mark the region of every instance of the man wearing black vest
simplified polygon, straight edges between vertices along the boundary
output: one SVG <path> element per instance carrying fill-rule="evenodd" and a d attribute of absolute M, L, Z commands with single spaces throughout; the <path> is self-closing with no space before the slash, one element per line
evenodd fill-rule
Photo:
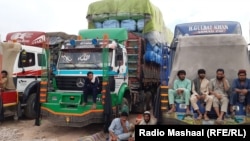
<path fill-rule="evenodd" d="M 199 69 L 198 72 L 198 76 L 197 78 L 193 80 L 192 85 L 192 94 L 190 99 L 191 103 L 191 104 L 194 109 L 198 114 L 198 115 L 197 119 L 201 119 L 204 118 L 205 120 L 209 120 L 209 119 L 207 115 L 207 111 L 208 113 L 211 109 L 213 100 L 213 96 L 210 96 L 209 93 L 209 81 L 206 77 L 206 73 L 204 69 Z M 197 104 L 197 103 L 199 100 L 201 104 L 206 104 L 204 116 L 202 114 Z"/>

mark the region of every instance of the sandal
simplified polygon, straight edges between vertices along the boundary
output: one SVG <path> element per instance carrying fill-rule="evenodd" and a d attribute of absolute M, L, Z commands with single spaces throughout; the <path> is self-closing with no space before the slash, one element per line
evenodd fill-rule
<path fill-rule="evenodd" d="M 204 120 L 206 121 L 210 120 L 208 116 L 206 116 L 208 115 L 204 116 Z"/>
<path fill-rule="evenodd" d="M 189 111 L 188 111 L 184 114 L 187 116 L 192 116 L 191 112 Z"/>
<path fill-rule="evenodd" d="M 91 108 L 93 110 L 97 109 L 96 108 L 96 104 L 94 102 Z"/>
<path fill-rule="evenodd" d="M 218 124 L 223 124 L 225 122 L 221 119 L 216 119 L 215 123 L 216 122 Z"/>
<path fill-rule="evenodd" d="M 167 113 L 167 114 L 171 114 L 175 112 L 176 109 L 170 109 Z"/>
<path fill-rule="evenodd" d="M 201 120 L 203 117 L 204 116 L 200 115 L 197 117 L 197 120 Z"/>
<path fill-rule="evenodd" d="M 250 114 L 250 106 L 248 104 L 247 106 L 246 114 L 249 118 Z"/>
<path fill-rule="evenodd" d="M 232 112 L 231 114 L 231 118 L 234 119 L 235 117 L 235 112 Z"/>
<path fill-rule="evenodd" d="M 86 106 L 86 102 L 84 102 L 80 105 L 82 106 Z"/>
<path fill-rule="evenodd" d="M 230 107 L 231 118 L 234 118 L 235 116 L 235 109 L 232 107 Z"/>

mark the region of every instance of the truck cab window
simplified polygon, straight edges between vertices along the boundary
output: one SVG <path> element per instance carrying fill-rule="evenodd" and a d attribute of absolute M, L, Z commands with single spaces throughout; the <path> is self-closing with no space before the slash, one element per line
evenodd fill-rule
<path fill-rule="evenodd" d="M 24 58 L 21 57 L 21 54 L 19 58 L 20 58 L 19 61 L 18 66 L 19 68 L 26 67 L 34 66 L 35 64 L 35 55 L 36 54 L 27 52 L 26 55 L 26 57 Z"/>

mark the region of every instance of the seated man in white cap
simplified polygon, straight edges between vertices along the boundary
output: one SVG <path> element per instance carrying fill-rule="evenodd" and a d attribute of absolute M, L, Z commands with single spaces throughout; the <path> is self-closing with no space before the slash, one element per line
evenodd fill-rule
<path fill-rule="evenodd" d="M 157 120 L 155 118 L 151 118 L 151 115 L 149 111 L 145 111 L 143 114 L 143 119 L 138 122 L 137 121 L 139 120 L 136 120 L 136 125 L 139 125 L 137 124 L 142 125 L 156 125 L 157 124 Z M 128 141 L 135 141 L 135 133 L 134 131 L 131 135 L 131 136 Z"/>
<path fill-rule="evenodd" d="M 139 124 L 140 125 L 156 125 L 157 121 L 156 119 L 152 118 L 151 119 L 151 115 L 149 111 L 145 111 L 143 115 L 143 119 L 142 120 Z"/>

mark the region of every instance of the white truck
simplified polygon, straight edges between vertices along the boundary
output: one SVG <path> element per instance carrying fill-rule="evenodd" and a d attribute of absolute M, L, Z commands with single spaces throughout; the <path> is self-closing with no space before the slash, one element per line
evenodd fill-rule
<path fill-rule="evenodd" d="M 42 62 L 46 62 L 41 60 L 46 58 L 45 57 L 42 50 L 43 45 L 45 41 L 46 37 L 44 32 L 24 31 L 26 32 L 14 32 L 7 34 L 6 41 L 1 44 L 13 44 L 20 43 L 21 45 L 21 49 L 19 53 L 15 54 L 11 54 L 8 56 L 9 60 L 13 59 L 16 60 L 8 65 L 13 68 L 12 72 L 14 73 L 10 74 L 9 75 L 10 79 L 14 78 L 13 79 L 14 84 L 19 97 L 19 101 L 21 105 L 22 113 L 24 113 L 25 117 L 30 118 L 35 118 L 36 112 L 35 114 L 34 105 L 35 95 L 37 91 L 37 88 L 38 80 L 40 80 L 42 71 L 41 69 L 44 64 L 42 64 Z M 4 70 L 7 68 L 1 68 Z M 2 54 L 5 55 L 7 54 Z"/>
<path fill-rule="evenodd" d="M 43 73 L 43 69 L 46 69 L 46 67 L 52 67 L 53 65 L 51 60 L 56 60 L 57 53 L 54 53 L 52 57 L 52 55 L 47 55 L 43 50 L 44 47 L 52 48 L 54 52 L 58 52 L 57 50 L 58 46 L 62 43 L 67 39 L 76 39 L 77 35 L 69 35 L 63 32 L 51 32 L 29 31 L 24 31 L 20 32 L 12 32 L 6 35 L 6 42 L 16 42 L 21 44 L 21 48 L 20 52 L 16 55 L 10 55 L 11 58 L 15 58 L 14 64 L 10 64 L 13 68 L 13 79 L 16 90 L 19 96 L 19 100 L 21 104 L 21 108 L 25 116 L 32 119 L 36 117 L 35 104 L 35 100 L 38 87 L 40 81 Z"/>

